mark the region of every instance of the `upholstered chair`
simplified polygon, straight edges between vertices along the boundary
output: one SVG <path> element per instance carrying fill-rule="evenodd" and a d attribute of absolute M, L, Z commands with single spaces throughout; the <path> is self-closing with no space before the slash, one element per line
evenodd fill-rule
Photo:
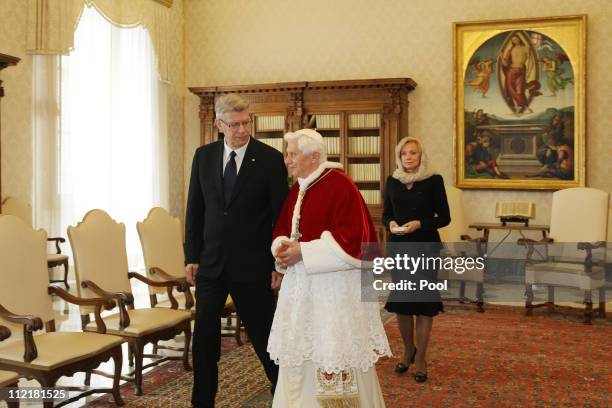
<path fill-rule="evenodd" d="M 451 216 L 451 223 L 447 226 L 439 230 L 442 242 L 444 243 L 444 248 L 441 252 L 441 256 L 446 257 L 464 257 L 468 256 L 475 257 L 484 255 L 486 243 L 484 237 L 472 238 L 467 234 L 468 230 L 465 220 L 463 197 L 463 191 L 450 185 L 445 185 L 445 188 Z M 471 269 L 467 269 L 464 273 L 460 274 L 450 270 L 441 269 L 438 273 L 438 281 L 446 280 L 459 282 L 460 287 L 459 292 L 460 297 L 446 300 L 458 300 L 461 302 L 468 302 L 475 303 L 478 312 L 484 312 L 484 268 L 475 268 Z M 475 295 L 476 299 L 470 299 L 465 296 L 466 282 L 475 285 Z"/>
<path fill-rule="evenodd" d="M 549 238 L 539 241 L 522 238 L 518 242 L 528 247 L 527 263 L 525 275 L 526 293 L 526 314 L 531 315 L 535 307 L 546 305 L 551 309 L 555 309 L 554 298 L 554 287 L 570 287 L 584 291 L 584 301 L 585 305 L 584 322 L 590 325 L 593 315 L 592 292 L 597 290 L 599 294 L 599 315 L 605 318 L 605 259 L 609 193 L 593 188 L 569 188 L 553 193 Z M 534 305 L 533 285 L 544 285 L 548 287 L 548 302 Z M 546 258 L 541 262 L 539 254 L 545 254 Z"/>
<path fill-rule="evenodd" d="M 142 373 L 144 369 L 170 359 L 181 359 L 186 370 L 191 370 L 188 359 L 191 336 L 191 312 L 167 308 L 150 308 L 136 309 L 129 279 L 136 279 L 149 285 L 168 289 L 174 287 L 186 289 L 183 283 L 176 280 L 153 281 L 138 273 L 128 271 L 125 234 L 125 225 L 114 220 L 103 210 L 93 210 L 88 212 L 77 226 L 68 228 L 68 234 L 74 257 L 77 281 L 79 292 L 84 298 L 99 297 L 117 302 L 118 310 L 102 318 L 107 326 L 107 332 L 121 337 L 128 342 L 131 366 L 133 355 L 135 362 L 135 370 L 122 378 L 135 382 L 135 395 L 142 395 Z M 172 339 L 181 333 L 185 334 L 183 353 L 181 357 L 149 355 L 144 355 L 144 346 L 149 343 Z M 94 330 L 95 326 L 89 319 L 91 310 L 83 307 L 80 312 L 84 331 Z M 143 365 L 143 357 L 153 358 L 153 363 Z"/>
<path fill-rule="evenodd" d="M 16 373 L 11 371 L 4 371 L 0 370 L 0 388 L 10 387 L 13 388 L 17 387 L 20 376 Z M 4 326 L 0 326 L 0 342 L 10 337 L 11 333 L 10 329 Z M 12 402 L 6 401 L 7 407 L 10 408 L 15 408 L 19 407 L 19 402 L 10 401 Z"/>
<path fill-rule="evenodd" d="M 51 280 L 52 283 L 57 282 L 63 282 L 66 288 L 69 289 L 68 279 L 69 265 L 69 259 L 67 255 L 61 253 L 60 243 L 65 243 L 65 238 L 59 237 L 46 238 L 49 242 L 53 242 L 55 245 L 55 253 L 47 254 L 47 260 L 48 268 L 53 268 L 59 266 L 63 266 L 64 270 L 64 280 Z M 2 204 L 2 214 L 17 216 L 27 224 L 33 227 L 32 216 L 32 209 L 29 204 L 19 199 L 11 197 L 7 197 Z"/>
<path fill-rule="evenodd" d="M 114 362 L 113 387 L 109 389 L 87 389 L 77 397 L 72 397 L 69 402 L 94 393 L 111 393 L 118 406 L 124 404 L 118 390 L 122 363 L 121 345 L 124 341 L 119 337 L 105 334 L 106 328 L 100 316 L 100 312 L 103 307 L 112 307 L 112 301 L 98 298 L 84 299 L 73 296 L 61 288 L 48 285 L 46 257 L 46 233 L 42 230 L 34 231 L 31 227 L 15 216 L 7 215 L 0 215 L 0 282 L 0 320 L 20 329 L 23 335 L 0 343 L 0 370 L 13 371 L 24 377 L 36 379 L 42 387 L 53 387 L 60 376 L 70 376 L 77 372 L 86 372 L 112 358 Z M 94 308 L 97 322 L 89 333 L 56 331 L 54 316 L 50 294 L 54 294 L 71 303 Z M 44 407 L 51 407 L 53 402 L 44 402 Z M 46 329 L 43 333 L 43 322 Z"/>
<path fill-rule="evenodd" d="M 183 248 L 183 230 L 179 219 L 171 216 L 165 209 L 158 207 L 151 209 L 146 219 L 137 223 L 137 229 L 143 252 L 147 276 L 152 280 L 170 280 L 174 279 L 185 281 L 185 264 Z M 169 307 L 174 309 L 178 308 L 191 310 L 195 317 L 194 297 L 191 291 L 180 292 L 173 294 L 178 304 L 171 304 L 172 300 L 162 288 L 149 286 L 150 301 L 152 307 Z M 231 296 L 228 296 L 223 313 L 227 323 L 222 327 L 222 336 L 234 337 L 240 346 L 242 343 L 239 329 L 241 325 L 240 319 L 235 310 Z M 231 324 L 234 317 L 237 324 Z"/>

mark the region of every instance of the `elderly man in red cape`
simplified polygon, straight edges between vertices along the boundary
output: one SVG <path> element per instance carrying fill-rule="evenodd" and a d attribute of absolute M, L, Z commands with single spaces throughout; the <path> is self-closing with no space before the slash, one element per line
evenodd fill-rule
<path fill-rule="evenodd" d="M 281 369 L 272 407 L 278 408 L 362 407 L 375 408 L 385 406 L 374 365 L 380 356 L 391 354 L 376 302 L 363 302 L 361 298 L 361 276 L 365 255 L 362 251 L 362 243 L 377 243 L 377 237 L 368 209 L 355 184 L 341 169 L 341 164 L 326 161 L 326 152 L 322 136 L 314 130 L 306 129 L 286 134 L 287 150 L 286 163 L 290 174 L 298 181 L 293 186 L 281 212 L 273 236 L 272 251 L 277 261 L 272 286 L 280 286 L 280 294 L 268 345 L 268 352 Z"/>

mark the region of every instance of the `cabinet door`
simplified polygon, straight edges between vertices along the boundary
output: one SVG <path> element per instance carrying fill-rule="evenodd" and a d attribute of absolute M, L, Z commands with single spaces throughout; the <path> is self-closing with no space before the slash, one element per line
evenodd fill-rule
<path fill-rule="evenodd" d="M 256 114 L 252 115 L 253 123 L 253 137 L 266 144 L 276 149 L 284 154 L 284 142 L 283 137 L 287 128 L 287 122 L 284 114 L 277 114 L 272 113 L 268 114 Z"/>

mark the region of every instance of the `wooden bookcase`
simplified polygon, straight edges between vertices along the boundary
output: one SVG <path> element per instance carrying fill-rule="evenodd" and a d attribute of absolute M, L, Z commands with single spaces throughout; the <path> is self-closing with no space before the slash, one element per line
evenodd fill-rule
<path fill-rule="evenodd" d="M 382 193 L 387 176 L 395 170 L 394 148 L 398 140 L 408 134 L 408 95 L 417 85 L 411 78 L 302 82 L 213 87 L 193 87 L 188 89 L 200 98 L 199 114 L 201 123 L 200 140 L 203 145 L 217 140 L 221 137 L 214 126 L 214 102 L 221 94 L 238 93 L 250 101 L 250 111 L 253 121 L 252 136 L 284 152 L 283 138 L 285 132 L 294 131 L 303 128 L 314 128 L 322 134 L 328 147 L 328 160 L 342 163 L 346 172 L 353 178 L 367 203 L 376 223 L 380 223 L 382 208 Z"/>

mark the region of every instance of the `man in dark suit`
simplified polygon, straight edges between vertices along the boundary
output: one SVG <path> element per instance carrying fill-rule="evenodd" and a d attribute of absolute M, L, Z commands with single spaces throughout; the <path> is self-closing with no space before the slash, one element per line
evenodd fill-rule
<path fill-rule="evenodd" d="M 270 250 L 273 227 L 288 192 L 287 171 L 280 152 L 250 137 L 251 122 L 248 112 L 248 102 L 236 93 L 219 97 L 215 105 L 216 124 L 225 139 L 198 148 L 193 159 L 186 214 L 185 237 L 186 278 L 189 283 L 196 286 L 196 311 L 193 347 L 194 384 L 191 398 L 194 407 L 213 407 L 217 390 L 221 337 L 221 315 L 229 292 L 245 326 L 254 348 L 274 389 L 279 371 L 267 352 L 267 344 L 275 307 L 275 300 L 271 285 L 274 260 Z"/>

